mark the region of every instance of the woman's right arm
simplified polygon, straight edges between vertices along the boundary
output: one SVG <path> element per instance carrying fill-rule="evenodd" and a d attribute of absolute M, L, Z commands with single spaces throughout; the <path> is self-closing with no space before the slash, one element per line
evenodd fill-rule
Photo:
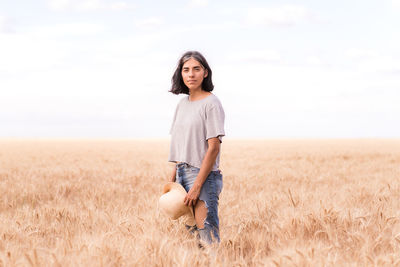
<path fill-rule="evenodd" d="M 170 182 L 175 182 L 176 178 L 176 167 L 174 163 L 173 170 L 169 179 Z"/>

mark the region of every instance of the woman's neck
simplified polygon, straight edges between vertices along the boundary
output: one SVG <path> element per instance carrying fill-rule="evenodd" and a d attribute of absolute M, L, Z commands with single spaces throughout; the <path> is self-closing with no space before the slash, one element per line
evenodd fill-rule
<path fill-rule="evenodd" d="M 189 100 L 192 101 L 200 100 L 206 97 L 212 93 L 205 91 L 204 91 L 200 89 L 201 90 L 192 90 L 194 91 L 189 90 Z"/>

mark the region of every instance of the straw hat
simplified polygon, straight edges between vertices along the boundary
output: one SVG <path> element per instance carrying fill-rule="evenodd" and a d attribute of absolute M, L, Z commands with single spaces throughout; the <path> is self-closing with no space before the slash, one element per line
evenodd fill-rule
<path fill-rule="evenodd" d="M 185 205 L 184 203 L 184 199 L 187 193 L 181 184 L 174 182 L 169 182 L 163 186 L 163 193 L 159 200 L 159 206 L 162 211 L 172 219 L 175 220 L 182 216 L 185 216 L 185 223 L 191 226 L 195 225 L 194 215 L 193 212 L 193 208 Z"/>

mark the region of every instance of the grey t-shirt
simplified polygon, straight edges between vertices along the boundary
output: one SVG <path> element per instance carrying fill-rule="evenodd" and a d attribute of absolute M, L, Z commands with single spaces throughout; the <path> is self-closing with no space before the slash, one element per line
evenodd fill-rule
<path fill-rule="evenodd" d="M 218 98 L 213 94 L 202 99 L 195 101 L 189 101 L 189 96 L 182 97 L 176 108 L 170 132 L 171 138 L 170 152 L 168 161 L 173 162 L 185 162 L 195 167 L 200 168 L 204 157 L 208 148 L 208 144 L 207 140 L 217 136 L 222 143 L 222 138 L 225 134 L 224 129 L 224 122 L 225 116 L 223 108 Z M 219 169 L 219 163 L 220 153 L 219 153 L 213 166 L 212 170 L 215 171 Z"/>

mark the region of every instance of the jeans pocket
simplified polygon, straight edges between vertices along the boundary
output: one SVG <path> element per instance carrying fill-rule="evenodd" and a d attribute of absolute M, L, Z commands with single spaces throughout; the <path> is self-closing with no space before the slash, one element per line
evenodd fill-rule
<path fill-rule="evenodd" d="M 191 172 L 193 173 L 197 173 L 201 170 L 199 168 L 191 166 L 190 169 Z"/>

